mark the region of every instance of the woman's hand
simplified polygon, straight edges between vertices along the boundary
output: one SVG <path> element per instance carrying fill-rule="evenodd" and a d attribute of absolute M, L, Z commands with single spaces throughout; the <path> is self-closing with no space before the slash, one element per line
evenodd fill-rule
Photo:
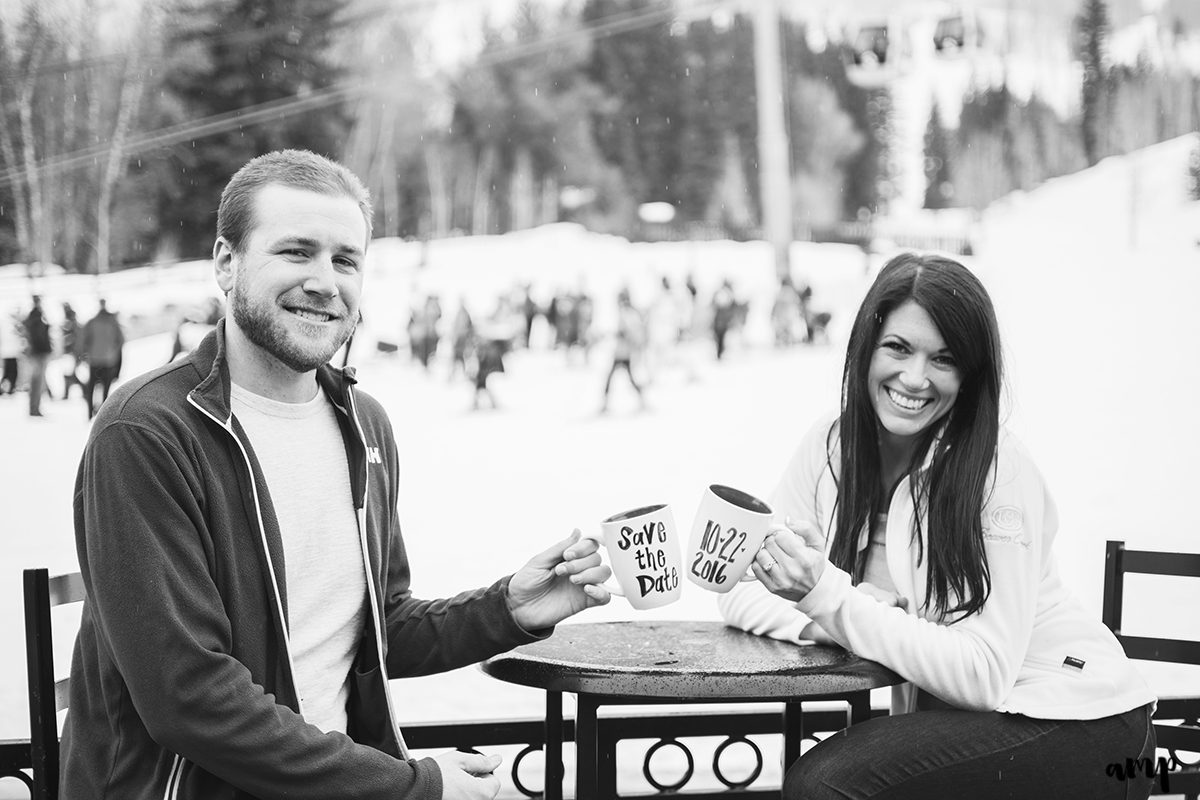
<path fill-rule="evenodd" d="M 879 588 L 868 582 L 863 582 L 856 585 L 858 590 L 867 594 L 876 600 L 886 605 L 899 607 L 903 609 L 907 608 L 908 600 L 894 592 Z"/>
<path fill-rule="evenodd" d="M 810 640 L 819 645 L 839 645 L 816 621 L 810 621 L 802 630 L 799 637 L 802 640 Z"/>
<path fill-rule="evenodd" d="M 793 602 L 799 601 L 815 586 L 824 570 L 826 562 L 823 537 L 814 525 L 805 521 L 795 522 L 788 518 L 785 527 L 780 526 L 770 532 L 752 563 L 752 569 L 757 579 L 772 593 Z"/>

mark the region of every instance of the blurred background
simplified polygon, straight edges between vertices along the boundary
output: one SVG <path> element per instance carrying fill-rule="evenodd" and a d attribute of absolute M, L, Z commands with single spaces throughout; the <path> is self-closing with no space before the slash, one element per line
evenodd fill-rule
<path fill-rule="evenodd" d="M 510 232 L 564 220 L 628 238 L 863 239 L 873 223 L 904 221 L 914 231 L 935 225 L 968 239 L 973 216 L 1004 195 L 1197 129 L 1197 73 L 1200 69 L 1200 5 L 1184 0 L 853 0 L 512 0 L 485 3 L 473 0 L 7 0 L 0 7 L 0 258 L 35 277 L 59 272 L 103 275 L 132 267 L 206 257 L 210 253 L 215 199 L 231 173 L 251 156 L 280 147 L 303 147 L 342 159 L 368 182 L 377 204 L 375 236 L 422 240 Z"/>
<path fill-rule="evenodd" d="M 209 262 L 220 188 L 248 158 L 278 147 L 305 147 L 343 161 L 365 180 L 377 206 L 360 330 L 339 360 L 358 365 L 363 387 L 383 401 L 397 429 L 403 469 L 401 514 L 419 595 L 440 596 L 492 581 L 567 532 L 633 506 L 668 501 L 685 530 L 705 485 L 720 481 L 768 496 L 804 430 L 837 405 L 846 335 L 858 303 L 881 263 L 901 249 L 949 253 L 978 272 L 995 300 L 1002 329 L 1009 389 L 1004 421 L 1031 449 L 1056 496 L 1062 521 L 1057 547 L 1063 576 L 1098 617 L 1105 539 L 1153 549 L 1195 550 L 1195 454 L 1200 448 L 1193 341 L 1200 282 L 1200 5 L 1193 0 L 507 0 L 1 0 L 0 5 L 0 570 L 0 640 L 20 641 L 20 568 L 76 569 L 71 513 L 73 475 L 90 427 L 83 393 L 104 397 L 79 341 L 104 299 L 123 336 L 113 385 L 188 351 L 224 312 Z M 394 684 L 409 720 L 540 714 L 539 697 L 469 670 Z M 1196 637 L 1200 589 L 1183 581 L 1146 586 L 1129 581 L 1126 633 Z M 20 647 L 0 659 L 0 737 L 24 735 L 25 693 Z M 680 603 L 643 615 L 717 619 L 712 596 L 688 586 Z M 1196 692 L 1197 671 L 1147 669 L 1157 690 Z M 28 323 L 37 294 L 48 344 L 35 354 Z M 30 376 L 44 369 L 46 389 L 31 417 Z M 633 619 L 619 600 L 585 619 Z M 634 381 L 611 367 L 632 341 Z"/>

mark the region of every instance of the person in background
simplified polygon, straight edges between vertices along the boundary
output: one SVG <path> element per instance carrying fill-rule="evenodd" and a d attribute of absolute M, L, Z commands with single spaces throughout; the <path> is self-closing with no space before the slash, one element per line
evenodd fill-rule
<path fill-rule="evenodd" d="M 522 345 L 527 348 L 531 346 L 531 339 L 534 322 L 540 312 L 539 305 L 533 297 L 531 284 L 525 281 L 520 288 L 519 307 L 523 319 L 522 340 Z"/>
<path fill-rule="evenodd" d="M 43 312 L 41 297 L 37 295 L 32 296 L 33 307 L 22 323 L 30 371 L 29 386 L 29 417 L 42 417 L 41 404 L 44 395 L 48 393 L 46 381 L 46 372 L 49 360 L 53 352 L 53 345 L 51 337 L 51 327 Z"/>
<path fill-rule="evenodd" d="M 64 318 L 60 325 L 60 336 L 63 361 L 63 373 L 64 383 L 62 399 L 68 400 L 72 386 L 79 386 L 82 394 L 85 386 L 78 376 L 78 367 L 81 360 L 81 330 L 77 314 L 69 302 L 62 302 Z"/>
<path fill-rule="evenodd" d="M 505 335 L 493 331 L 493 325 L 489 324 L 484 326 L 474 342 L 475 359 L 474 388 L 472 403 L 472 410 L 481 409 L 480 398 L 486 396 L 490 410 L 495 410 L 499 408 L 496 397 L 489 383 L 492 375 L 505 372 L 504 356 L 513 341 Z"/>
<path fill-rule="evenodd" d="M 774 343 L 776 347 L 789 347 L 801 337 L 796 330 L 803 321 L 801 307 L 800 296 L 790 278 L 780 278 L 780 283 L 771 310 L 771 319 L 774 335 Z"/>
<path fill-rule="evenodd" d="M 18 386 L 19 366 L 23 336 L 23 324 L 16 310 L 0 318 L 0 396 L 7 394 L 15 394 Z"/>
<path fill-rule="evenodd" d="M 465 301 L 461 298 L 453 320 L 450 333 L 451 343 L 451 362 L 449 374 L 449 380 L 453 381 L 460 373 L 466 377 L 469 373 L 467 363 L 474 347 L 475 339 L 475 328 L 473 320 Z"/>
<path fill-rule="evenodd" d="M 116 315 L 107 309 L 106 299 L 100 298 L 98 313 L 84 325 L 82 343 L 83 358 L 88 363 L 88 378 L 84 390 L 89 420 L 94 418 L 98 405 L 95 399 L 96 388 L 101 389 L 101 402 L 107 401 L 112 383 L 119 377 L 125 340 L 123 331 Z"/>
<path fill-rule="evenodd" d="M 726 350 L 728 333 L 735 325 L 738 311 L 737 304 L 730 281 L 726 278 L 713 295 L 711 302 L 711 328 L 714 341 L 717 360 L 721 360 Z"/>
<path fill-rule="evenodd" d="M 177 326 L 168 362 L 194 350 L 208 333 L 213 330 L 224 313 L 222 301 L 215 297 L 209 297 L 202 304 L 187 311 Z"/>
<path fill-rule="evenodd" d="M 646 342 L 645 321 L 640 312 L 633 306 L 630 293 L 627 288 L 622 288 L 618 295 L 617 321 L 612 363 L 605 382 L 601 410 L 602 415 L 608 411 L 609 398 L 613 377 L 619 369 L 626 373 L 629 383 L 638 395 L 640 407 L 645 411 L 646 405 L 644 391 L 634 375 L 633 362 L 641 353 Z"/>
<path fill-rule="evenodd" d="M 1106 772 L 1107 765 L 1154 756 L 1156 742 L 1150 719 L 1156 699 L 1099 616 L 1087 612 L 1062 582 L 1052 550 L 1060 516 L 1046 483 L 1028 451 L 1000 425 L 1001 347 L 993 302 L 970 270 L 948 258 L 902 254 L 885 264 L 860 306 L 847 346 L 840 413 L 815 424 L 802 441 L 772 497 L 776 515 L 788 525 L 771 533 L 752 567 L 757 582 L 745 583 L 717 601 L 725 621 L 750 632 L 788 641 L 837 644 L 892 669 L 909 682 L 893 691 L 892 715 L 852 726 L 809 749 L 787 772 L 782 795 L 789 800 L 859 797 L 916 798 L 1145 798 L 1151 785 L 1149 772 L 1118 782 Z"/>
<path fill-rule="evenodd" d="M 590 354 L 593 343 L 592 327 L 594 310 L 593 299 L 582 282 L 574 296 L 574 301 L 570 311 L 569 318 L 572 346 L 580 350 L 583 364 L 587 365 L 590 360 Z"/>
<path fill-rule="evenodd" d="M 561 620 L 609 600 L 597 545 L 576 531 L 535 554 L 513 574 L 445 600 L 414 597 L 407 551 L 399 526 L 400 454 L 383 406 L 357 386 L 355 370 L 328 364 L 358 324 L 372 211 L 366 188 L 346 167 L 307 151 L 285 150 L 253 158 L 230 179 L 220 199 L 213 259 L 216 282 L 227 297 L 228 313 L 194 352 L 123 384 L 97 412 L 78 472 L 75 496 L 76 546 L 87 595 L 72 660 L 70 704 L 62 739 L 62 798 L 224 798 L 228 800 L 487 800 L 499 792 L 498 756 L 452 751 L 433 758 L 413 758 L 400 731 L 388 680 L 458 668 L 549 635 Z M 494 534 L 497 520 L 462 520 L 447 515 L 458 549 L 469 556 L 471 536 Z"/>
<path fill-rule="evenodd" d="M 647 383 L 654 383 L 668 367 L 679 362 L 678 350 L 682 333 L 686 324 L 681 315 L 682 310 L 678 301 L 678 293 L 674 291 L 669 278 L 665 275 L 660 278 L 660 285 L 646 311 L 645 318 L 646 341 L 645 358 Z"/>

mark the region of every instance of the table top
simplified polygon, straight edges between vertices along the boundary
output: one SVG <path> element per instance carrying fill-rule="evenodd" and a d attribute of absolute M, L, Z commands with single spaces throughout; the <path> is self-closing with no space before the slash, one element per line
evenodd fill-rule
<path fill-rule="evenodd" d="M 647 621 L 562 624 L 551 637 L 491 658 L 482 665 L 483 672 L 503 681 L 555 691 L 626 697 L 690 700 L 780 700 L 865 690 L 897 684 L 903 679 L 878 663 L 865 660 L 839 647 L 793 644 L 745 633 L 715 621 Z"/>

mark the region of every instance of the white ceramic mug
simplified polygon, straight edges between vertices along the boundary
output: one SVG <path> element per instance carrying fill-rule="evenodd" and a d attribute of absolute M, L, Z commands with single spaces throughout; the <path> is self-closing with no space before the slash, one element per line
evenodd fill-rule
<path fill-rule="evenodd" d="M 707 486 L 702 496 L 692 529 L 687 552 L 686 574 L 689 580 L 707 590 L 719 593 L 726 593 L 741 580 L 754 580 L 753 573 L 747 571 L 772 526 L 772 510 L 765 502 L 743 491 L 719 484 Z"/>
<path fill-rule="evenodd" d="M 660 607 L 678 600 L 681 594 L 681 562 L 679 536 L 670 507 L 664 503 L 634 509 L 611 516 L 601 523 L 602 542 L 607 550 L 610 565 L 619 588 L 604 584 L 612 593 L 625 598 L 633 608 L 641 610 Z"/>

